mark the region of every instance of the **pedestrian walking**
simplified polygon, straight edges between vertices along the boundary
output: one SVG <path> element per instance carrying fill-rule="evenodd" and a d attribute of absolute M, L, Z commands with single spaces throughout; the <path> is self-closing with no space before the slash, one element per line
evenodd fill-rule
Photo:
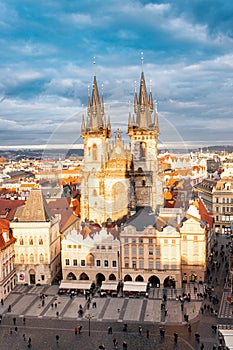
<path fill-rule="evenodd" d="M 118 343 L 116 339 L 117 338 L 113 338 L 113 344 L 115 348 L 116 350 L 117 348 Z"/>
<path fill-rule="evenodd" d="M 178 340 L 178 333 L 175 332 L 174 335 L 174 343 L 177 344 Z"/>
<path fill-rule="evenodd" d="M 4 306 L 4 301 L 5 300 L 1 299 L 1 305 Z"/>
<path fill-rule="evenodd" d="M 167 316 L 168 310 L 166 308 L 165 310 L 164 314 L 165 312 L 165 318 Z"/>
<path fill-rule="evenodd" d="M 142 327 L 140 325 L 138 328 L 139 335 L 143 334 L 142 333 Z"/>
<path fill-rule="evenodd" d="M 165 330 L 162 328 L 160 328 L 160 335 L 161 339 L 164 339 L 165 335 Z"/>
<path fill-rule="evenodd" d="M 150 333 L 148 329 L 146 332 L 147 339 L 148 338 L 149 338 Z"/>
<path fill-rule="evenodd" d="M 16 325 L 15 329 L 15 333 L 18 334 L 18 327 Z"/>
<path fill-rule="evenodd" d="M 191 333 L 191 324 L 189 322 L 188 327 L 188 332 Z"/>
<path fill-rule="evenodd" d="M 53 305 L 54 306 L 52 302 L 51 304 L 51 308 L 53 309 Z"/>
<path fill-rule="evenodd" d="M 75 335 L 79 334 L 78 333 L 78 328 L 76 326 L 74 329 Z"/>
<path fill-rule="evenodd" d="M 54 304 L 55 308 L 57 308 L 57 303 Z"/>
<path fill-rule="evenodd" d="M 32 345 L 32 341 L 30 337 L 29 336 L 28 343 L 28 348 L 31 348 Z"/>
<path fill-rule="evenodd" d="M 27 335 L 23 334 L 23 340 L 26 341 L 26 336 Z"/>
<path fill-rule="evenodd" d="M 123 327 L 123 331 L 126 332 L 127 330 L 127 323 L 125 323 Z"/>
<path fill-rule="evenodd" d="M 200 349 L 200 350 L 204 350 L 204 344 L 202 342 Z"/>
<path fill-rule="evenodd" d="M 127 342 L 125 341 L 123 341 L 123 350 L 127 350 Z"/>
<path fill-rule="evenodd" d="M 108 327 L 108 334 L 112 334 L 112 327 Z"/>
<path fill-rule="evenodd" d="M 81 334 L 82 326 L 79 326 L 78 329 L 79 334 Z"/>
<path fill-rule="evenodd" d="M 57 310 L 56 315 L 58 319 L 59 316 L 59 312 Z"/>
<path fill-rule="evenodd" d="M 56 342 L 58 345 L 59 341 L 59 337 L 60 339 L 59 335 L 56 335 Z"/>
<path fill-rule="evenodd" d="M 23 321 L 24 326 L 26 323 L 26 318 L 24 316 Z"/>
<path fill-rule="evenodd" d="M 105 348 L 104 344 L 101 344 L 99 347 L 100 350 L 105 350 Z"/>
<path fill-rule="evenodd" d="M 197 342 L 198 344 L 200 341 L 200 334 L 196 332 L 195 335 L 195 339 Z"/>
<path fill-rule="evenodd" d="M 0 325 L 2 321 L 2 315 L 0 315 Z"/>
<path fill-rule="evenodd" d="M 13 320 L 13 324 L 16 325 L 16 318 L 14 316 Z"/>

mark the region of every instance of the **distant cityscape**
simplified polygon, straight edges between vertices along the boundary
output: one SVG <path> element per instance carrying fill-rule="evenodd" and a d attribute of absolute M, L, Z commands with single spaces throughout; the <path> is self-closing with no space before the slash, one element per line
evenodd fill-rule
<path fill-rule="evenodd" d="M 213 285 L 211 271 L 218 272 L 221 266 L 217 258 L 218 254 L 222 254 L 224 288 L 214 300 L 222 300 L 221 305 L 233 302 L 233 146 L 212 146 L 187 152 L 159 150 L 158 144 L 159 132 L 159 118 L 157 108 L 154 109 L 152 93 L 147 94 L 146 82 L 142 71 L 139 92 L 135 92 L 134 115 L 129 114 L 128 123 L 129 144 L 124 143 L 121 130 L 116 129 L 112 138 L 112 127 L 110 119 L 106 120 L 103 99 L 99 97 L 97 79 L 94 75 L 92 95 L 88 97 L 87 117 L 82 122 L 83 149 L 50 149 L 42 150 L 30 149 L 2 150 L 0 156 L 0 267 L 1 271 L 0 296 L 3 305 L 11 296 L 14 291 L 24 287 L 57 286 L 57 295 L 81 298 L 85 302 L 84 309 L 80 308 L 78 314 L 81 319 L 89 309 L 89 298 L 136 298 L 145 300 L 145 305 L 158 299 L 162 302 L 159 317 L 155 312 L 150 321 L 165 324 L 172 321 L 167 315 L 167 301 L 168 295 L 181 323 L 185 321 L 189 325 L 187 314 L 183 315 L 184 301 L 197 298 L 198 315 L 208 294 L 211 300 Z M 226 240 L 219 251 L 218 240 Z M 231 317 L 230 310 L 223 322 Z M 216 315 L 221 319 L 222 308 Z M 177 300 L 181 302 L 181 308 L 177 308 Z M 5 313 L 12 312 L 9 308 Z"/>

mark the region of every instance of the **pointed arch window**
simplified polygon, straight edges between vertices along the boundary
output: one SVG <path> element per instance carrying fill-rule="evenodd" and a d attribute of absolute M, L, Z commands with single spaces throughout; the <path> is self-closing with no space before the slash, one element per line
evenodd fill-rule
<path fill-rule="evenodd" d="M 20 245 L 24 245 L 24 241 L 22 237 L 20 237 L 19 243 Z"/>
<path fill-rule="evenodd" d="M 30 254 L 30 261 L 29 259 L 31 265 L 32 264 L 34 263 L 34 255 L 32 254 Z"/>
<path fill-rule="evenodd" d="M 41 253 L 39 257 L 39 260 L 40 264 L 44 264 L 44 255 Z"/>
<path fill-rule="evenodd" d="M 145 142 L 141 142 L 140 145 L 140 154 L 141 158 L 146 158 L 146 156 L 147 146 Z"/>
<path fill-rule="evenodd" d="M 33 238 L 31 236 L 29 240 L 29 245 L 33 245 Z"/>
<path fill-rule="evenodd" d="M 25 261 L 24 256 L 22 253 L 20 256 L 20 263 L 23 264 L 24 264 Z"/>
<path fill-rule="evenodd" d="M 39 241 L 39 245 L 43 245 L 43 240 L 40 236 Z"/>
<path fill-rule="evenodd" d="M 93 161 L 97 161 L 97 145 L 95 144 L 93 144 L 92 149 L 92 157 Z"/>

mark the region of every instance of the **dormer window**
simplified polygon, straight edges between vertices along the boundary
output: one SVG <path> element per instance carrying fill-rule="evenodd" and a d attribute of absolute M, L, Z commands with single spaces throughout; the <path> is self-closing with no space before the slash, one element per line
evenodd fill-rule
<path fill-rule="evenodd" d="M 5 243 L 9 241 L 10 237 L 9 239 L 9 232 L 5 231 L 4 233 L 3 231 L 3 236 Z"/>

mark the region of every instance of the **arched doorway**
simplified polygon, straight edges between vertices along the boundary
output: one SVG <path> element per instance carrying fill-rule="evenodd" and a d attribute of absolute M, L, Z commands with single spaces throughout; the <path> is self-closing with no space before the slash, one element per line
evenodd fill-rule
<path fill-rule="evenodd" d="M 157 276 L 153 275 L 154 276 L 150 276 L 150 278 L 148 280 L 152 288 L 160 288 L 160 280 Z"/>
<path fill-rule="evenodd" d="M 138 275 L 135 280 L 137 282 L 143 282 L 144 280 L 142 276 L 140 275 Z"/>
<path fill-rule="evenodd" d="M 110 280 L 114 280 L 115 281 L 116 280 L 116 276 L 114 274 L 110 274 L 109 279 Z"/>
<path fill-rule="evenodd" d="M 127 281 L 132 281 L 132 277 L 130 275 L 126 275 L 124 278 L 125 283 Z"/>
<path fill-rule="evenodd" d="M 67 279 L 70 280 L 76 280 L 76 275 L 75 277 L 74 273 L 70 272 L 67 276 Z"/>
<path fill-rule="evenodd" d="M 89 278 L 87 274 L 86 273 L 82 273 L 80 276 L 80 280 L 89 280 Z"/>
<path fill-rule="evenodd" d="M 190 275 L 190 282 L 196 282 L 197 280 L 197 275 L 194 273 Z"/>
<path fill-rule="evenodd" d="M 36 281 L 35 276 L 35 270 L 34 269 L 30 269 L 29 272 L 29 278 L 30 284 L 35 284 Z"/>
<path fill-rule="evenodd" d="M 174 277 L 170 276 L 169 275 L 166 279 L 165 277 L 164 284 L 164 288 L 176 288 L 176 283 Z"/>
<path fill-rule="evenodd" d="M 98 273 L 96 276 L 96 284 L 99 286 L 101 286 L 102 282 L 105 281 L 105 277 L 102 273 Z"/>

